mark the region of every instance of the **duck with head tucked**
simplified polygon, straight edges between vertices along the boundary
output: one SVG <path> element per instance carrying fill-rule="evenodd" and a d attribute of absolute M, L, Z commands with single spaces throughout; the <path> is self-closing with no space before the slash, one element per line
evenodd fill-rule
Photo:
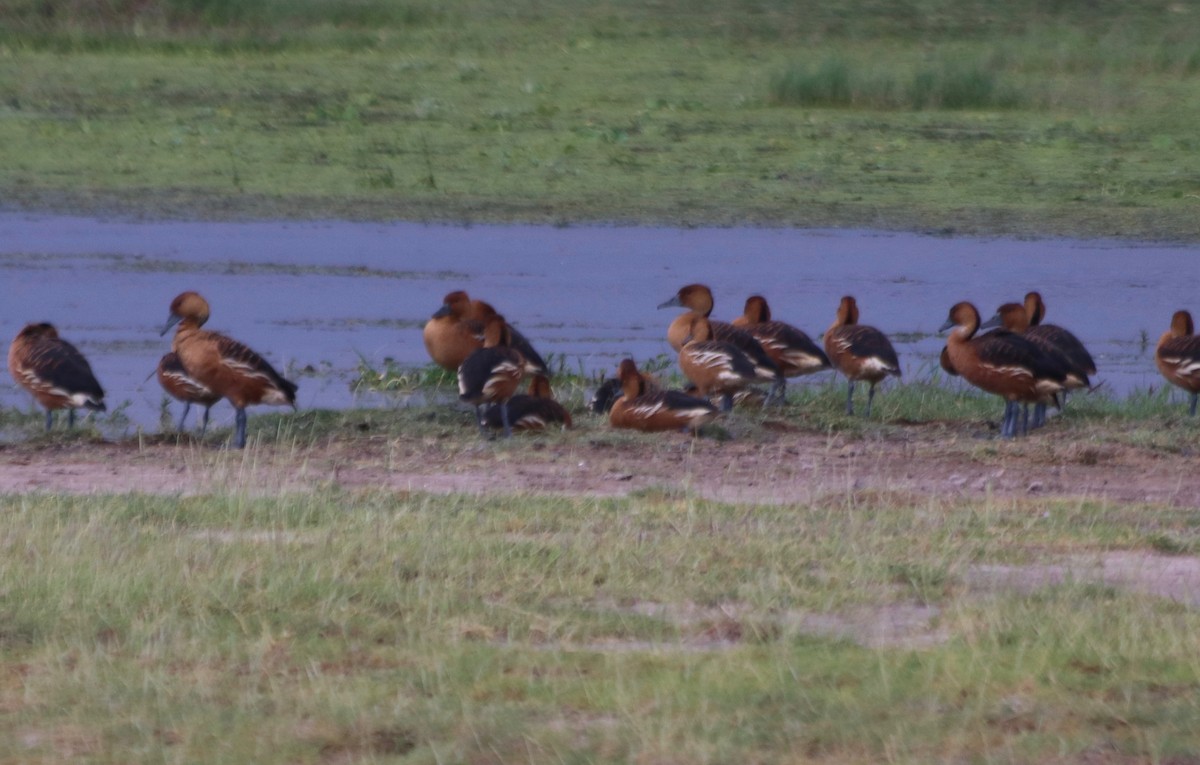
<path fill-rule="evenodd" d="M 105 412 L 104 391 L 96 379 L 88 362 L 75 346 L 60 337 L 56 328 L 51 323 L 30 323 L 17 334 L 9 348 L 8 366 L 14 380 L 33 395 L 40 405 L 46 408 L 46 430 L 50 431 L 53 421 L 53 412 L 58 409 L 68 409 L 68 427 L 74 425 L 76 407 Z"/>

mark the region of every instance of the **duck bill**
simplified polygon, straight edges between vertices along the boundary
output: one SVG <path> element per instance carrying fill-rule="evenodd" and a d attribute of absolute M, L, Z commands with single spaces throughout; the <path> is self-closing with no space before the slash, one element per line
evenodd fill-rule
<path fill-rule="evenodd" d="M 997 313 L 986 321 L 980 324 L 979 330 L 988 329 L 998 327 L 1002 325 L 1002 319 L 1001 314 Z"/>
<path fill-rule="evenodd" d="M 160 333 L 160 336 L 164 336 L 176 325 L 180 322 L 182 317 L 171 314 L 168 318 L 166 323 Z"/>
<path fill-rule="evenodd" d="M 674 307 L 683 307 L 678 294 L 670 299 L 661 303 L 656 307 L 659 309 Z"/>

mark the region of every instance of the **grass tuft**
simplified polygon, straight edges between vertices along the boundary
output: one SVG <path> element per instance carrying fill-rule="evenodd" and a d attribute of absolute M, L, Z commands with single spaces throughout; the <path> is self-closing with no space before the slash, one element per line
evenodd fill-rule
<path fill-rule="evenodd" d="M 932 110 L 962 110 L 1009 109 L 1032 104 L 1035 99 L 1005 82 L 1004 74 L 993 65 L 983 62 L 948 60 L 933 66 L 922 65 L 904 79 L 893 73 L 872 73 L 862 64 L 854 64 L 840 56 L 823 60 L 815 66 L 794 64 L 771 77 L 768 88 L 768 101 L 774 105 L 810 107 L 854 107 L 871 109 Z"/>

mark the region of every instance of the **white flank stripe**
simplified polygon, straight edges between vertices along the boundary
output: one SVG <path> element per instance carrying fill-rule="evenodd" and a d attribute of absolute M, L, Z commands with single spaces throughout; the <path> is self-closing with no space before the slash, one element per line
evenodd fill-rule
<path fill-rule="evenodd" d="M 895 368 L 889 363 L 882 360 L 877 357 L 869 357 L 863 361 L 864 369 L 871 372 L 880 373 L 891 373 Z"/>
<path fill-rule="evenodd" d="M 727 355 L 721 352 L 711 351 L 704 351 L 702 352 L 694 352 L 692 355 L 693 360 L 696 364 L 707 367 L 714 367 L 723 366 L 728 363 L 728 359 Z"/>
<path fill-rule="evenodd" d="M 820 363 L 819 359 L 814 356 L 800 352 L 791 352 L 783 355 L 783 359 L 792 365 L 800 367 L 815 365 Z"/>
<path fill-rule="evenodd" d="M 664 406 L 660 403 L 650 405 L 639 405 L 631 407 L 631 412 L 636 415 L 646 418 L 650 418 L 662 410 Z"/>
<path fill-rule="evenodd" d="M 229 369 L 242 375 L 253 378 L 262 379 L 270 382 L 270 376 L 264 372 L 260 371 L 251 365 L 231 359 L 226 358 L 222 358 L 222 364 Z"/>
<path fill-rule="evenodd" d="M 1032 377 L 1032 373 L 1026 368 L 1018 366 L 993 366 L 989 368 L 995 373 L 1013 377 L 1024 378 Z"/>

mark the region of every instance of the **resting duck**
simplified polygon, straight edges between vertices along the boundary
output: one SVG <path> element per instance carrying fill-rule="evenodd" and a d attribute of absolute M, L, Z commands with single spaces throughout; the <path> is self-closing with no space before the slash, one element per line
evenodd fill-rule
<path fill-rule="evenodd" d="M 81 407 L 96 411 L 105 411 L 104 391 L 96 379 L 88 362 L 76 347 L 60 337 L 55 327 L 49 323 L 32 323 L 26 325 L 16 336 L 10 346 L 8 356 L 8 368 L 14 380 L 33 395 L 40 405 L 46 408 L 45 424 L 47 432 L 52 428 L 54 410 L 68 409 L 68 427 L 74 427 L 75 409 Z"/>
<path fill-rule="evenodd" d="M 618 375 L 623 387 L 621 396 L 616 398 L 609 413 L 611 427 L 653 432 L 679 430 L 690 430 L 694 432 L 717 417 L 720 411 L 708 401 L 676 391 L 648 388 L 643 377 L 632 360 L 626 359 L 621 362 Z"/>
<path fill-rule="evenodd" d="M 554 400 L 548 378 L 543 375 L 535 375 L 531 382 L 528 394 L 515 394 L 508 402 L 508 414 L 512 430 L 543 430 L 552 424 L 560 424 L 565 428 L 573 427 L 570 413 L 558 402 Z M 502 413 L 499 406 L 493 405 L 486 410 L 484 417 L 487 426 L 494 429 L 503 428 Z"/>

